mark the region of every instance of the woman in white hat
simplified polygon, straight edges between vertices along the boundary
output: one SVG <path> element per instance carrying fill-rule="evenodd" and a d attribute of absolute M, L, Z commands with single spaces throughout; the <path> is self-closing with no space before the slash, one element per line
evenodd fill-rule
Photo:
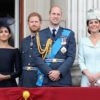
<path fill-rule="evenodd" d="M 90 35 L 88 37 L 82 38 L 79 44 L 79 65 L 82 72 L 82 76 L 81 85 L 83 87 L 98 86 L 100 86 L 100 79 L 99 81 L 100 77 L 100 11 L 96 10 L 90 10 L 89 12 L 88 10 L 87 23 L 88 32 Z"/>

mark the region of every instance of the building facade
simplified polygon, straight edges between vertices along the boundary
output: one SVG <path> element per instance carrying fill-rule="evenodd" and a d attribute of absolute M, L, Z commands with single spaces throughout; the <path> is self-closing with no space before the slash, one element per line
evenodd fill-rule
<path fill-rule="evenodd" d="M 49 25 L 48 24 L 49 10 L 52 5 L 58 5 L 62 8 L 63 14 L 62 22 L 61 25 L 67 28 L 68 28 L 72 29 L 75 33 L 75 35 L 77 46 L 78 47 L 79 40 L 83 37 L 88 35 L 86 26 L 87 12 L 90 9 L 99 9 L 100 11 L 100 0 L 10 0 L 9 2 L 15 1 L 14 2 L 13 4 L 11 3 L 10 2 L 11 6 L 14 10 L 13 15 L 13 19 L 14 17 L 15 22 L 12 29 L 13 29 L 15 38 L 15 47 L 19 47 L 20 43 L 20 40 L 25 37 L 29 34 L 29 31 L 27 23 L 27 18 L 29 14 L 30 13 L 34 11 L 40 13 L 43 19 L 42 24 L 42 28 L 44 28 Z M 78 58 L 76 53 L 76 59 L 74 65 L 72 69 L 73 83 L 74 86 L 79 86 L 81 77 L 81 73 L 78 66 L 78 62 L 77 60 Z M 2 0 L 0 1 L 2 5 L 2 2 L 5 0 Z M 14 4 L 15 5 L 13 7 L 12 5 Z M 77 51 L 78 53 L 78 49 L 77 47 Z M 6 3 L 6 0 L 5 1 Z"/>

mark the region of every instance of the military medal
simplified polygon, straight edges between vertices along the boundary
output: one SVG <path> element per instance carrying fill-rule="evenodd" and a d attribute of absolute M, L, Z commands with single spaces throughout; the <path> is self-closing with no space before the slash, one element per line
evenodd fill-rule
<path fill-rule="evenodd" d="M 30 47 L 32 47 L 33 46 L 33 42 L 30 42 Z"/>
<path fill-rule="evenodd" d="M 66 45 L 66 37 L 65 36 L 61 36 L 61 45 Z"/>
<path fill-rule="evenodd" d="M 63 48 L 62 46 L 61 51 L 63 54 L 66 53 L 67 50 L 64 46 Z"/>
<path fill-rule="evenodd" d="M 41 81 L 43 78 L 41 74 L 39 78 L 40 78 Z"/>

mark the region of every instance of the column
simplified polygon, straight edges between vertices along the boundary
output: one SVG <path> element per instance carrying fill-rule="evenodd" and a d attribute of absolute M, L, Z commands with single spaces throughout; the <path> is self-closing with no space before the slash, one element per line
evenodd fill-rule
<path fill-rule="evenodd" d="M 28 15 L 32 12 L 39 12 L 37 13 L 41 14 L 43 20 L 42 23 L 42 28 L 46 27 L 48 23 L 48 18 L 50 6 L 50 0 L 24 0 L 24 9 L 25 7 L 24 12 L 24 29 L 25 33 L 24 31 L 26 37 L 28 35 L 30 31 L 29 31 L 27 23 L 27 19 Z"/>

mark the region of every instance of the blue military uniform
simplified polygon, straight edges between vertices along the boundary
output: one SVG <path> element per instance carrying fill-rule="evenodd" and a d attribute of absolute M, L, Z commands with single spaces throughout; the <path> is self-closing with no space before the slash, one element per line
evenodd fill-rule
<path fill-rule="evenodd" d="M 54 50 L 50 53 L 54 55 L 52 56 L 51 57 L 51 58 L 47 56 L 43 61 L 38 55 L 38 58 L 34 60 L 36 61 L 34 62 L 37 62 L 38 66 L 37 66 L 42 73 L 43 75 L 43 81 L 42 86 L 72 86 L 71 72 L 71 68 L 73 64 L 75 58 L 76 50 L 76 44 L 75 40 L 74 33 L 72 30 L 63 28 L 61 27 L 59 27 L 58 31 L 55 37 L 55 40 L 53 37 L 51 32 L 49 28 L 43 29 L 45 30 L 40 31 L 39 35 L 40 37 L 41 47 L 44 48 L 45 48 L 47 40 L 49 39 L 47 38 L 51 38 L 53 41 L 53 42 L 52 48 L 50 48 Z M 53 81 L 49 79 L 48 75 L 49 71 L 51 71 L 52 70 L 59 70 L 61 74 L 60 77 L 61 78 L 57 81 Z M 64 30 L 66 35 L 66 32 L 68 32 L 68 35 L 63 38 L 62 39 L 62 34 Z M 60 42 L 56 43 L 56 40 L 57 42 L 59 38 L 60 39 L 61 37 L 61 41 L 64 41 L 63 44 Z M 56 49 L 53 49 L 53 45 L 54 45 L 54 48 Z M 58 48 L 58 51 L 55 50 Z M 60 44 L 60 48 L 59 46 Z"/>
<path fill-rule="evenodd" d="M 21 49 L 22 65 L 22 75 L 20 81 L 20 85 L 24 87 L 32 87 L 36 86 L 37 76 L 37 70 L 34 64 L 34 39 L 35 41 L 34 37 L 32 40 L 31 37 L 32 36 L 30 36 L 26 37 L 22 42 Z"/>

